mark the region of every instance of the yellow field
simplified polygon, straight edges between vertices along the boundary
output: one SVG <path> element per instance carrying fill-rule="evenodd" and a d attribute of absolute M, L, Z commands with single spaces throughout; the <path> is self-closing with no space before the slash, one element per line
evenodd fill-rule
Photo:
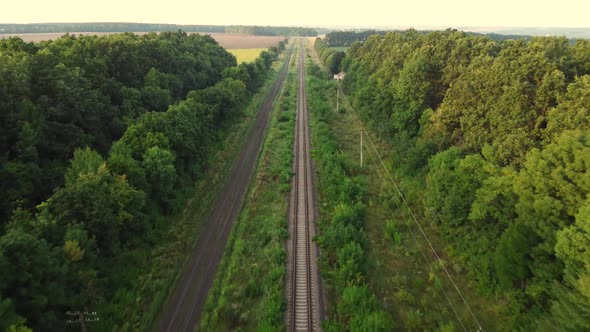
<path fill-rule="evenodd" d="M 266 48 L 249 48 L 247 49 L 228 49 L 229 52 L 233 54 L 236 58 L 237 59 L 237 63 L 239 64 L 243 62 L 251 62 L 255 60 L 259 56 L 262 51 L 266 50 Z"/>

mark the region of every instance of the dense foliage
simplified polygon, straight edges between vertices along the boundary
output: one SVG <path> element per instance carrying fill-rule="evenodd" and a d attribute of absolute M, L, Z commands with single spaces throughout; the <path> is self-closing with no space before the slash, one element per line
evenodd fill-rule
<path fill-rule="evenodd" d="M 565 38 L 533 38 L 529 41 L 521 40 L 494 41 L 489 38 L 449 30 L 424 34 L 410 30 L 405 32 L 371 36 L 365 42 L 352 44 L 344 61 L 346 90 L 352 95 L 355 106 L 372 128 L 396 147 L 393 166 L 406 176 L 426 178 L 425 199 L 433 219 L 455 255 L 464 262 L 481 293 L 503 299 L 515 329 L 536 330 L 587 330 L 590 326 L 590 294 L 587 287 L 590 270 L 588 232 L 590 161 L 590 43 L 584 39 L 572 44 Z"/>
<path fill-rule="evenodd" d="M 317 186 L 320 197 L 318 226 L 319 234 L 316 240 L 321 252 L 319 263 L 322 276 L 330 298 L 329 319 L 322 325 L 325 331 L 391 331 L 394 326 L 393 321 L 389 314 L 381 308 L 379 302 L 369 288 L 365 280 L 367 261 L 365 248 L 368 243 L 363 227 L 366 210 L 367 179 L 354 173 L 359 172 L 347 164 L 338 147 L 336 137 L 328 125 L 328 120 L 333 114 L 327 102 L 323 97 L 326 92 L 333 89 L 333 84 L 326 80 L 310 75 L 308 93 L 308 107 L 311 112 L 310 126 L 312 135 L 314 167 L 317 175 Z M 323 74 L 313 63 L 309 69 L 309 73 Z"/>
<path fill-rule="evenodd" d="M 383 31 L 368 30 L 364 31 L 337 31 L 331 32 L 325 35 L 324 39 L 327 46 L 332 47 L 344 47 L 351 46 L 354 42 L 366 40 L 369 36 L 377 34 L 383 34 L 387 33 Z"/>
<path fill-rule="evenodd" d="M 132 34 L 124 34 L 105 37 L 78 37 L 66 36 L 55 41 L 38 44 L 27 44 L 16 38 L 0 41 L 0 106 L 2 121 L 0 135 L 0 224 L 4 223 L 16 206 L 31 209 L 50 195 L 56 187 L 63 183 L 63 174 L 76 148 L 89 146 L 105 156 L 114 140 L 120 139 L 127 127 L 144 113 L 166 111 L 169 105 L 185 97 L 189 91 L 211 87 L 222 79 L 224 70 L 235 65 L 235 58 L 221 48 L 208 36 L 188 36 L 182 33 L 164 33 L 159 35 L 151 34 L 140 37 Z M 218 87 L 232 83 L 226 81 Z"/>
<path fill-rule="evenodd" d="M 327 66 L 329 70 L 332 74 L 336 74 L 341 72 L 341 66 L 346 54 L 342 51 L 337 51 L 334 49 L 329 47 L 327 43 L 323 40 L 319 38 L 317 38 L 314 43 L 314 47 L 320 57 L 321 61 Z"/>
<path fill-rule="evenodd" d="M 224 50 L 211 38 L 178 32 L 138 36 L 131 34 L 112 35 L 107 37 L 64 37 L 52 42 L 28 45 L 15 38 L 0 42 L 0 109 L 2 117 L 1 195 L 2 213 L 0 244 L 0 329 L 24 323 L 35 330 L 65 330 L 67 310 L 78 310 L 109 301 L 126 281 L 125 275 L 113 275 L 114 263 L 132 249 L 152 243 L 161 216 L 177 210 L 183 203 L 178 194 L 206 172 L 208 153 L 228 123 L 240 114 L 251 93 L 261 85 L 279 49 L 264 51 L 255 62 L 236 65 L 235 58 Z"/>
<path fill-rule="evenodd" d="M 468 32 L 467 35 L 474 36 L 484 36 L 496 41 L 514 40 L 516 39 L 531 40 L 533 35 L 568 35 L 571 38 L 576 36 L 582 38 L 588 35 L 588 31 L 581 31 L 577 33 L 573 33 L 570 31 L 562 31 L 558 28 L 554 29 L 548 29 L 545 34 L 538 31 L 532 31 L 525 28 L 517 31 L 512 31 L 513 34 L 508 34 L 508 32 L 502 31 L 502 33 L 484 33 Z M 355 42 L 362 42 L 372 35 L 385 35 L 387 31 L 366 30 L 364 31 L 333 31 L 326 34 L 324 39 L 328 46 L 333 47 L 349 47 Z M 422 30 L 417 33 L 426 34 L 430 33 L 433 31 Z"/>

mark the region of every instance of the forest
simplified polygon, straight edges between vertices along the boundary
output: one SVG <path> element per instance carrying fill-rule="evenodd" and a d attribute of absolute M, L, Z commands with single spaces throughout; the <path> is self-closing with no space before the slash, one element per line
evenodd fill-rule
<path fill-rule="evenodd" d="M 332 75 L 333 74 L 337 74 L 341 72 L 342 66 L 342 61 L 344 60 L 346 53 L 343 51 L 338 51 L 328 45 L 323 39 L 317 38 L 314 43 L 314 47 L 318 54 L 322 63 L 324 63 Z"/>
<path fill-rule="evenodd" d="M 369 36 L 376 35 L 385 35 L 388 31 L 365 30 L 363 31 L 334 31 L 327 33 L 323 39 L 322 39 L 328 47 L 349 47 L 355 42 L 364 42 Z M 505 30 L 500 33 L 486 33 L 466 32 L 467 35 L 480 36 L 484 36 L 496 41 L 501 41 L 519 39 L 523 39 L 528 41 L 532 38 L 532 33 L 536 31 L 525 30 L 529 32 L 531 35 L 522 32 L 519 34 L 508 34 Z M 555 34 L 556 32 L 550 29 L 547 29 L 546 34 Z M 418 31 L 422 34 L 427 34 L 432 31 Z M 559 32 L 559 29 L 555 30 Z"/>
<path fill-rule="evenodd" d="M 385 31 L 365 30 L 367 31 L 334 31 L 327 34 L 323 40 L 329 47 L 342 47 L 351 46 L 353 43 L 358 41 L 361 42 L 367 39 L 370 35 L 380 34 L 382 35 L 386 33 Z"/>
<path fill-rule="evenodd" d="M 129 33 L 104 36 L 65 36 L 57 40 L 35 44 L 12 38 L 0 41 L 0 185 L 0 329 L 54 331 L 80 327 L 66 325 L 68 311 L 90 308 L 95 304 L 108 302 L 140 267 L 131 265 L 122 271 L 114 266 L 118 258 L 135 249 L 152 246 L 167 226 L 163 220 L 183 207 L 189 186 L 208 172 L 207 160 L 213 146 L 226 134 L 231 123 L 239 118 L 245 104 L 264 82 L 271 64 L 285 47 L 284 42 L 263 52 L 255 62 L 238 64 L 234 57 L 208 36 L 190 35 L 179 31 L 139 36 Z"/>
<path fill-rule="evenodd" d="M 346 76 L 342 85 L 366 123 L 382 138 L 395 147 L 390 165 L 407 186 L 423 184 L 426 209 L 447 245 L 447 252 L 464 266 L 480 295 L 502 301 L 512 330 L 551 331 L 559 330 L 578 331 L 590 329 L 590 109 L 590 41 L 580 39 L 573 43 L 565 37 L 534 37 L 529 40 L 496 41 L 488 37 L 450 30 L 426 33 L 410 30 L 370 36 L 366 41 L 353 43 L 342 63 Z"/>

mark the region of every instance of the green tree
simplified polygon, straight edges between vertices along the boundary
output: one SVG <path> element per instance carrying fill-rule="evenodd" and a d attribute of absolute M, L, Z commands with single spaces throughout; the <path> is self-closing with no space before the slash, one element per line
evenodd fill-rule
<path fill-rule="evenodd" d="M 86 174 L 94 174 L 105 162 L 101 156 L 97 152 L 87 147 L 83 149 L 76 149 L 74 152 L 74 158 L 70 162 L 70 166 L 67 171 L 65 175 L 65 182 L 66 186 L 74 185 L 78 179 L 82 176 Z"/>
<path fill-rule="evenodd" d="M 578 331 L 590 329 L 590 203 L 590 199 L 586 199 L 585 203 L 580 209 L 574 224 L 558 232 L 555 250 L 558 257 L 563 260 L 565 265 L 563 283 L 555 280 L 553 290 L 553 299 L 551 307 L 551 316 L 540 324 L 544 330 L 551 330 L 557 328 L 570 331 Z"/>
<path fill-rule="evenodd" d="M 52 247 L 44 240 L 17 227 L 10 227 L 6 233 L 0 237 L 0 255 L 3 267 L 0 271 L 0 291 L 4 297 L 12 300 L 16 313 L 27 319 L 27 324 L 36 330 L 59 330 L 63 323 L 63 318 L 59 308 L 64 308 L 66 291 L 63 283 L 67 270 L 64 257 L 59 248 Z"/>
<path fill-rule="evenodd" d="M 124 141 L 118 141 L 112 145 L 108 158 L 108 167 L 114 175 L 125 175 L 129 183 L 138 189 L 140 189 L 145 192 L 149 192 L 150 189 L 146 179 L 145 171 L 141 166 L 141 162 L 133 158 L 132 154 L 132 150 Z"/>
<path fill-rule="evenodd" d="M 584 76 L 575 78 L 574 82 L 568 85 L 566 94 L 559 97 L 557 106 L 548 111 L 547 118 L 547 127 L 545 133 L 547 139 L 551 139 L 557 137 L 563 130 L 586 129 L 590 129 L 590 74 Z"/>
<path fill-rule="evenodd" d="M 434 156 L 429 163 L 429 171 L 427 176 L 428 188 L 425 194 L 428 205 L 433 209 L 441 223 L 453 227 L 459 226 L 467 222 L 471 207 L 474 200 L 476 190 L 480 187 L 484 175 L 481 171 L 483 167 L 483 160 L 478 155 L 471 155 L 463 159 L 460 150 L 456 148 L 451 148 Z"/>
<path fill-rule="evenodd" d="M 587 194 L 590 190 L 590 183 L 588 179 L 590 160 L 590 140 L 586 131 L 566 131 L 542 150 L 533 149 L 527 157 L 524 167 L 514 185 L 515 192 L 518 196 L 518 202 L 516 208 L 519 220 L 536 234 L 539 239 L 532 249 L 531 255 L 533 259 L 529 268 L 534 276 L 534 281 L 527 286 L 531 290 L 541 289 L 540 293 L 535 293 L 535 298 L 542 298 L 548 295 L 551 283 L 562 275 L 563 267 L 563 262 L 555 257 L 555 249 L 558 231 L 575 224 L 575 218 L 586 199 Z"/>
<path fill-rule="evenodd" d="M 515 223 L 508 228 L 502 235 L 496 249 L 494 261 L 495 265 L 496 273 L 500 287 L 507 290 L 511 289 L 514 287 L 524 288 L 523 282 L 529 275 L 528 267 L 530 258 L 531 246 L 535 242 L 531 239 L 531 231 L 521 224 Z"/>
<path fill-rule="evenodd" d="M 47 211 L 56 221 L 57 238 L 62 240 L 65 235 L 68 225 L 79 224 L 88 231 L 89 236 L 94 237 L 101 255 L 111 256 L 119 252 L 121 244 L 133 236 L 132 232 L 144 229 L 141 210 L 145 202 L 145 194 L 129 185 L 124 176 L 113 176 L 104 162 L 97 169 L 81 172 L 63 188 L 59 189 L 46 204 Z M 69 174 L 75 174 L 73 169 L 80 165 L 84 165 L 87 157 L 92 155 L 91 151 L 87 149 L 86 153 L 79 153 L 72 162 L 72 167 L 68 170 Z M 98 161 L 95 158 L 92 162 Z"/>
<path fill-rule="evenodd" d="M 144 155 L 142 165 L 146 172 L 147 179 L 152 189 L 152 197 L 166 208 L 170 207 L 171 200 L 173 199 L 173 191 L 176 181 L 177 172 L 174 166 L 175 154 L 169 150 L 157 147 L 149 148 Z"/>
<path fill-rule="evenodd" d="M 9 327 L 15 326 L 19 325 L 23 323 L 25 319 L 17 314 L 12 303 L 11 299 L 4 299 L 0 296 L 0 328 L 5 331 L 9 329 Z M 9 269 L 7 262 L 3 262 L 4 257 L 0 255 L 0 267 L 4 269 Z"/>

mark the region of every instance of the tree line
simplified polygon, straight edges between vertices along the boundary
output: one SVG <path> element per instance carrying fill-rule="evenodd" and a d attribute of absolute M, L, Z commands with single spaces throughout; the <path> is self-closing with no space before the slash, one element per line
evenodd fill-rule
<path fill-rule="evenodd" d="M 312 28 L 296 27 L 251 26 L 196 25 L 157 24 L 145 23 L 137 23 L 108 22 L 104 23 L 43 23 L 21 24 L 0 24 L 0 34 L 37 33 L 63 33 L 86 32 L 174 32 L 180 30 L 187 32 L 212 33 L 241 33 L 253 35 L 274 36 L 318 36 L 318 31 Z"/>
<path fill-rule="evenodd" d="M 534 37 L 529 40 L 495 41 L 488 37 L 451 30 L 425 33 L 409 30 L 371 36 L 364 41 L 353 44 L 342 64 L 347 74 L 343 84 L 365 121 L 383 138 L 391 142 L 395 149 L 392 166 L 413 185 L 424 181 L 425 208 L 447 242 L 451 253 L 463 263 L 482 294 L 505 302 L 505 309 L 515 330 L 587 330 L 590 326 L 590 294 L 587 286 L 590 280 L 590 181 L 590 41 L 578 40 L 573 44 L 566 38 Z"/>
<path fill-rule="evenodd" d="M 100 37 L 70 36 L 39 44 L 25 43 L 17 37 L 0 41 L 0 109 L 2 118 L 0 168 L 1 189 L 0 254 L 0 329 L 27 326 L 36 330 L 66 330 L 67 311 L 111 300 L 125 276 L 112 275 L 113 263 L 119 255 L 156 241 L 162 217 L 175 212 L 182 206 L 182 192 L 195 180 L 206 174 L 208 154 L 232 121 L 238 118 L 249 97 L 261 86 L 272 63 L 285 46 L 284 42 L 262 53 L 255 62 L 237 65 L 235 57 L 223 49 L 209 36 L 190 35 L 180 31 L 140 36 L 128 33 Z"/>
<path fill-rule="evenodd" d="M 221 25 L 187 25 L 165 24 L 143 23 L 109 22 L 96 22 L 92 23 L 41 23 L 19 24 L 0 24 L 0 33 L 7 34 L 30 33 L 62 33 L 85 32 L 174 32 L 180 30 L 187 32 L 213 32 L 224 33 L 226 27 Z"/>
<path fill-rule="evenodd" d="M 292 27 L 284 27 L 262 26 L 228 26 L 224 29 L 226 33 L 241 33 L 253 35 L 274 36 L 305 36 L 314 37 L 318 35 L 318 31 L 314 28 Z"/>
<path fill-rule="evenodd" d="M 367 39 L 370 35 L 380 34 L 382 35 L 386 33 L 385 31 L 368 30 L 364 31 L 334 31 L 329 33 L 325 35 L 324 40 L 328 47 L 350 47 L 353 43 L 358 41 L 361 42 Z"/>
<path fill-rule="evenodd" d="M 328 45 L 323 39 L 317 38 L 314 43 L 314 47 L 317 52 L 321 60 L 328 68 L 331 74 L 337 74 L 341 72 L 342 62 L 344 60 L 346 53 L 342 51 L 338 51 Z"/>
<path fill-rule="evenodd" d="M 324 38 L 325 43 L 330 47 L 349 47 L 355 42 L 364 42 L 369 36 L 376 35 L 385 35 L 388 31 L 367 30 L 365 31 L 332 31 L 326 34 Z M 531 35 L 522 33 L 518 34 L 494 33 L 484 33 L 468 32 L 465 34 L 476 36 L 484 36 L 496 41 L 501 41 L 519 39 L 523 39 L 528 41 L 532 39 L 532 31 L 528 31 Z M 419 31 L 419 33 L 426 34 L 433 32 L 431 31 Z M 555 31 L 551 30 L 546 33 L 549 34 L 555 34 Z M 560 31 L 560 29 L 555 29 L 556 31 Z M 524 31 L 527 29 L 521 29 Z M 571 41 L 575 43 L 575 40 Z"/>

